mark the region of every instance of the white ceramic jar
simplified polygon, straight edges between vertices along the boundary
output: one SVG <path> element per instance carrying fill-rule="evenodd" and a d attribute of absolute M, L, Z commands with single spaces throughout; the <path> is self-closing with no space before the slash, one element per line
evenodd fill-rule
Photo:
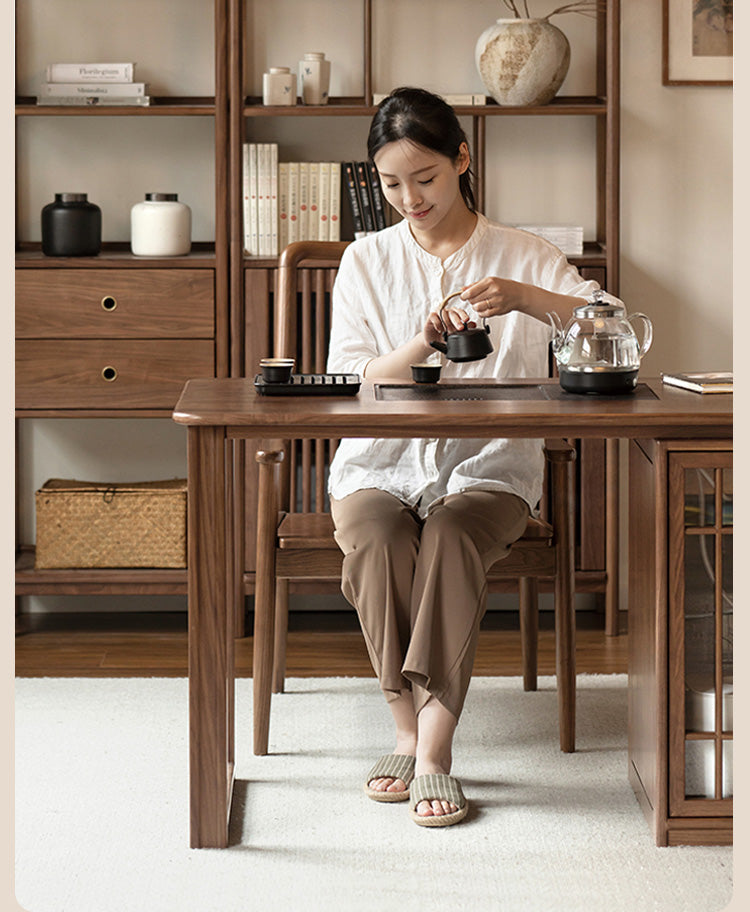
<path fill-rule="evenodd" d="M 306 52 L 303 59 L 299 63 L 299 71 L 301 83 L 301 94 L 303 103 L 313 105 L 327 104 L 329 95 L 330 71 L 331 64 L 322 52 Z"/>
<path fill-rule="evenodd" d="M 289 67 L 270 67 L 269 71 L 263 74 L 263 105 L 295 105 L 297 100 L 296 81 L 296 74 L 292 74 Z"/>
<path fill-rule="evenodd" d="M 177 193 L 147 193 L 144 201 L 134 205 L 131 210 L 131 249 L 133 254 L 141 256 L 178 256 L 188 254 L 191 248 L 191 211 L 189 206 L 179 201 Z"/>

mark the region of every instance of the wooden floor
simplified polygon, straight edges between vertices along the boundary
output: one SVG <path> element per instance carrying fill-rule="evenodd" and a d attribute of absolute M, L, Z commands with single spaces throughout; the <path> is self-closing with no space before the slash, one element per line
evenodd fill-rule
<path fill-rule="evenodd" d="M 15 674 L 20 677 L 51 676 L 70 677 L 187 676 L 187 618 L 185 613 L 121 614 L 38 614 L 21 616 L 17 625 Z M 354 612 L 298 612 L 291 615 L 288 642 L 287 675 L 304 677 L 329 676 L 372 676 L 372 671 Z M 489 612 L 484 620 L 474 667 L 475 675 L 517 675 L 521 674 L 518 616 L 512 612 Z M 604 635 L 602 615 L 580 611 L 577 616 L 576 657 L 578 673 L 627 673 L 627 633 L 612 638 Z M 544 612 L 540 622 L 538 674 L 554 674 L 555 648 L 551 614 Z M 236 676 L 252 676 L 252 637 L 235 640 Z"/>

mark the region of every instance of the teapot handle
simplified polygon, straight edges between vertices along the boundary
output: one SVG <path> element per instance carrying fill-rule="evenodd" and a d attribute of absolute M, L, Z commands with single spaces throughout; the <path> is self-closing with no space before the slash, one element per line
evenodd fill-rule
<path fill-rule="evenodd" d="M 445 297 L 441 303 L 438 310 L 438 315 L 443 326 L 444 331 L 447 333 L 448 329 L 443 318 L 442 313 L 449 301 L 453 298 L 461 295 L 462 291 L 454 291 Z M 485 327 L 486 328 L 486 318 L 481 318 Z"/>
<path fill-rule="evenodd" d="M 628 314 L 627 320 L 631 322 L 633 318 L 639 318 L 643 321 L 644 327 L 644 336 L 642 345 L 640 346 L 639 355 L 642 356 L 648 352 L 651 346 L 653 339 L 653 328 L 651 320 L 644 314 L 639 312 Z"/>

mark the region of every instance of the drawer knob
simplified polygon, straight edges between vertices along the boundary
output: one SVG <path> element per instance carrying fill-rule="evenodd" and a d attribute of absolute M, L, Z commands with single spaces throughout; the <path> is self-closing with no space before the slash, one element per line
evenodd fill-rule
<path fill-rule="evenodd" d="M 107 295 L 101 299 L 101 305 L 104 310 L 110 312 L 115 310 L 117 306 L 117 301 L 113 296 Z"/>
<path fill-rule="evenodd" d="M 117 379 L 118 373 L 115 367 L 111 366 L 105 366 L 102 370 L 101 375 L 103 379 L 107 382 L 112 382 Z"/>

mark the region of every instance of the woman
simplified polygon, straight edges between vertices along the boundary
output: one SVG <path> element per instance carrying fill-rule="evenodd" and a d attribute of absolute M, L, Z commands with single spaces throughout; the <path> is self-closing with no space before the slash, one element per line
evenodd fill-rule
<path fill-rule="evenodd" d="M 329 488 L 336 539 L 344 554 L 342 592 L 357 610 L 371 660 L 396 725 L 395 749 L 378 761 L 368 775 L 364 790 L 376 801 L 410 800 L 412 817 L 419 825 L 446 826 L 462 820 L 469 808 L 457 779 L 451 775 L 453 737 L 469 684 L 481 618 L 486 606 L 486 571 L 520 536 L 541 495 L 543 468 L 541 440 L 390 440 L 348 439 L 341 442 L 331 466 Z M 599 286 L 583 280 L 558 249 L 531 234 L 495 224 L 477 212 L 471 187 L 469 145 L 452 108 L 439 97 L 420 89 L 397 89 L 381 103 L 369 130 L 368 153 L 377 168 L 385 197 L 403 221 L 354 243 L 344 252 L 334 289 L 329 371 L 362 374 L 366 379 L 409 379 L 411 366 L 436 353 L 430 344 L 441 339 L 443 328 L 436 309 L 449 292 L 462 291 L 458 304 L 442 313 L 453 330 L 475 325 L 477 317 L 488 319 L 494 350 L 484 361 L 444 364 L 443 377 L 546 377 L 550 332 L 545 312 L 555 310 L 563 321 Z"/>

